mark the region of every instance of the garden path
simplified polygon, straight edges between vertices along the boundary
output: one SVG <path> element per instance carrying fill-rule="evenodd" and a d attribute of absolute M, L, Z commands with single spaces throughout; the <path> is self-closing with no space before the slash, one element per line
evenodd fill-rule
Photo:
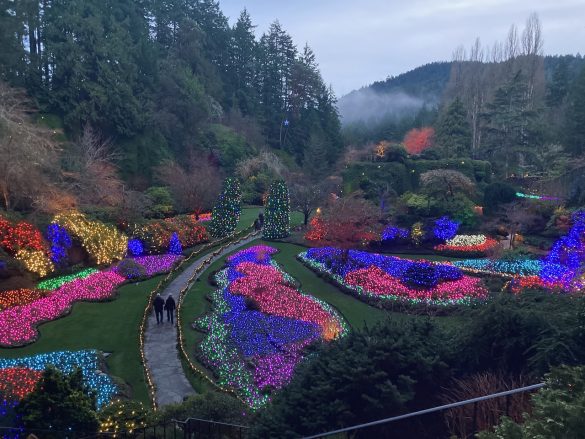
<path fill-rule="evenodd" d="M 164 314 L 164 323 L 157 326 L 154 309 L 148 319 L 145 334 L 145 359 L 155 386 L 155 392 L 157 407 L 183 402 L 184 398 L 195 393 L 184 373 L 177 345 L 177 338 L 176 315 L 174 324 L 166 323 L 166 310 Z M 187 285 L 195 270 L 210 255 L 206 254 L 194 261 L 161 292 L 161 296 L 165 299 L 171 294 L 178 303 L 179 292 Z M 213 258 L 211 262 L 218 260 L 236 249 L 245 245 L 259 238 L 258 234 L 228 247 L 221 253 Z M 198 280 L 199 274 L 193 280 Z"/>

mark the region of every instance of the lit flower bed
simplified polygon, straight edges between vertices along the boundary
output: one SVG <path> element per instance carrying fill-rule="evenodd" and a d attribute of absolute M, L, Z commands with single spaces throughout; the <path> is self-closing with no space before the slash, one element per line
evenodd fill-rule
<path fill-rule="evenodd" d="M 216 280 L 220 288 L 209 295 L 215 307 L 213 312 L 196 321 L 196 327 L 205 332 L 206 336 L 198 349 L 203 362 L 215 371 L 220 386 L 234 389 L 241 398 L 254 408 L 264 405 L 269 399 L 270 390 L 281 388 L 289 382 L 297 365 L 304 357 L 304 348 L 318 340 L 331 340 L 347 333 L 348 329 L 340 316 L 329 305 L 294 288 L 294 280 L 280 269 L 269 257 L 276 249 L 265 246 L 256 246 L 239 252 L 228 258 L 228 267 L 216 275 Z"/>
<path fill-rule="evenodd" d="M 73 281 L 77 279 L 82 279 L 87 277 L 99 271 L 93 268 L 88 268 L 75 273 L 70 275 L 66 275 L 55 278 L 49 279 L 38 283 L 37 288 L 48 290 L 54 290 L 69 282 Z"/>
<path fill-rule="evenodd" d="M 538 275 L 542 267 L 542 263 L 540 260 L 530 259 L 522 259 L 507 261 L 501 260 L 479 259 L 468 259 L 466 260 L 453 262 L 453 265 L 458 267 L 465 271 L 481 274 L 485 274 L 509 276 L 529 276 Z"/>
<path fill-rule="evenodd" d="M 142 266 L 145 270 L 146 276 L 152 276 L 170 271 L 177 262 L 184 258 L 178 255 L 167 254 L 165 255 L 159 255 L 143 256 L 132 258 L 133 261 Z"/>
<path fill-rule="evenodd" d="M 25 305 L 33 302 L 47 296 L 50 292 L 42 290 L 20 289 L 15 290 L 3 291 L 0 292 L 0 311 L 17 306 Z"/>
<path fill-rule="evenodd" d="M 76 367 L 81 369 L 85 385 L 96 393 L 97 408 L 101 408 L 109 403 L 118 392 L 118 388 L 109 376 L 100 372 L 98 366 L 98 352 L 93 350 L 84 350 L 82 351 L 61 351 L 27 357 L 11 359 L 0 359 L 0 392 L 5 400 L 14 400 L 18 401 L 33 390 L 43 371 L 48 365 L 52 365 L 64 373 L 72 373 Z"/>
<path fill-rule="evenodd" d="M 48 296 L 27 304 L 12 307 L 0 312 L 0 345 L 7 346 L 13 346 L 32 342 L 37 336 L 36 326 L 43 322 L 53 320 L 65 314 L 75 301 L 97 301 L 111 298 L 114 294 L 116 287 L 125 281 L 125 278 L 111 271 L 95 272 L 86 278 L 74 280 L 65 284 Z"/>
<path fill-rule="evenodd" d="M 299 255 L 299 259 L 315 271 L 326 274 L 337 283 L 353 293 L 359 298 L 374 304 L 380 303 L 384 304 L 398 301 L 411 304 L 421 304 L 441 306 L 463 304 L 484 300 L 488 297 L 488 290 L 483 286 L 480 279 L 462 275 L 460 268 L 447 264 L 441 264 L 424 261 L 412 261 L 383 255 L 351 250 L 344 255 L 342 250 L 331 248 L 310 249 Z"/>
<path fill-rule="evenodd" d="M 484 235 L 456 235 L 453 239 L 447 240 L 445 244 L 441 244 L 434 247 L 435 250 L 441 252 L 455 254 L 484 254 L 493 249 L 498 245 L 498 241 L 492 238 L 487 237 Z"/>
<path fill-rule="evenodd" d="M 142 225 L 134 225 L 131 232 L 134 239 L 140 240 L 144 251 L 152 254 L 168 252 L 171 243 L 171 239 L 175 233 L 182 247 L 187 248 L 209 241 L 209 236 L 205 227 L 192 216 L 181 216 L 159 220 L 154 220 Z"/>

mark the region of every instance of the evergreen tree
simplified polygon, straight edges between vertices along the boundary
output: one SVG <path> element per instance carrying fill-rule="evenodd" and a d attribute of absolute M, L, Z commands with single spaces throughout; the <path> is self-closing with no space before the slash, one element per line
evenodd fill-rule
<path fill-rule="evenodd" d="M 568 151 L 575 155 L 579 155 L 585 153 L 585 68 L 583 68 L 580 74 L 575 81 L 569 97 L 569 105 L 567 110 L 566 133 L 567 138 L 566 143 Z"/>
<path fill-rule="evenodd" d="M 568 92 L 569 80 L 569 72 L 567 59 L 561 58 L 553 72 L 552 79 L 547 88 L 546 100 L 547 106 L 555 108 L 561 106 Z"/>
<path fill-rule="evenodd" d="M 212 219 L 209 227 L 211 235 L 216 238 L 221 238 L 229 235 L 235 232 L 239 219 L 241 211 L 241 191 L 239 181 L 233 178 L 227 178 L 224 182 L 224 186 L 221 194 L 220 194 L 212 212 Z"/>
<path fill-rule="evenodd" d="M 34 391 L 23 398 L 16 409 L 17 414 L 22 417 L 22 423 L 25 428 L 59 431 L 74 434 L 78 432 L 89 434 L 96 431 L 99 425 L 95 410 L 96 406 L 95 395 L 89 393 L 83 382 L 82 371 L 78 369 L 69 375 L 64 375 L 54 367 L 49 367 L 44 372 Z M 64 437 L 58 434 L 52 435 L 50 433 L 42 436 L 49 438 Z"/>
<path fill-rule="evenodd" d="M 182 247 L 180 240 L 177 233 L 175 232 L 174 232 L 171 237 L 169 244 L 169 253 L 172 254 L 177 255 L 181 255 L 183 250 Z"/>
<path fill-rule="evenodd" d="M 263 237 L 266 239 L 279 239 L 287 237 L 290 233 L 290 204 L 288 188 L 285 181 L 281 180 L 277 180 L 271 184 L 268 195 L 265 211 L 265 221 L 263 229 Z"/>
<path fill-rule="evenodd" d="M 466 115 L 465 109 L 460 99 L 456 98 L 449 106 L 438 122 L 436 129 L 436 143 L 438 147 L 442 149 L 446 157 L 464 157 L 469 156 L 471 144 L 471 130 Z"/>

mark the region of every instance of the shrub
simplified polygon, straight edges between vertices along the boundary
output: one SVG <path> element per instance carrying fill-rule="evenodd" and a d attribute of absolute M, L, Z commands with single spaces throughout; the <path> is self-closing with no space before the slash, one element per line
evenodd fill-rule
<path fill-rule="evenodd" d="M 136 279 L 145 277 L 147 273 L 145 268 L 141 265 L 136 262 L 132 259 L 124 259 L 118 264 L 117 269 L 118 274 L 123 276 L 128 279 Z"/>

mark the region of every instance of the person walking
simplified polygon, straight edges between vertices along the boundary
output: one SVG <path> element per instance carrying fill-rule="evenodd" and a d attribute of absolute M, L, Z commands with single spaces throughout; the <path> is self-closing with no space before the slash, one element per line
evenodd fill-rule
<path fill-rule="evenodd" d="M 165 308 L 167 312 L 167 322 L 175 323 L 174 322 L 173 320 L 174 316 L 174 311 L 176 307 L 176 304 L 172 294 L 169 294 L 168 298 L 166 299 Z"/>
<path fill-rule="evenodd" d="M 164 322 L 163 317 L 163 310 L 165 303 L 164 299 L 161 296 L 159 292 L 154 300 L 153 305 L 155 312 L 157 321 L 157 325 Z"/>

